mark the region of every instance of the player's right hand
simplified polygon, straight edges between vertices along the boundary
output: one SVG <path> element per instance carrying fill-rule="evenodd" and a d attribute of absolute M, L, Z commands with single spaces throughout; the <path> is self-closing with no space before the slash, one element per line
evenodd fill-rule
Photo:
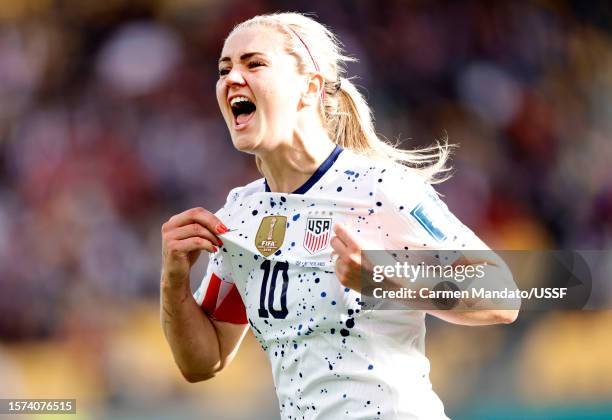
<path fill-rule="evenodd" d="M 216 235 L 226 233 L 228 229 L 214 214 L 198 206 L 171 217 L 161 228 L 162 238 L 162 281 L 172 287 L 179 287 L 189 283 L 189 276 L 191 268 L 198 258 L 202 250 L 210 252 L 218 252 L 217 246 L 223 246 L 222 242 Z"/>

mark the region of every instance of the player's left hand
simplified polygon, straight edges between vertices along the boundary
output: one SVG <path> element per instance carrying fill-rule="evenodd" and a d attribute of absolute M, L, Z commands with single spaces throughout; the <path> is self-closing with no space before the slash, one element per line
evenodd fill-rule
<path fill-rule="evenodd" d="M 362 257 L 362 250 L 369 249 L 361 238 L 353 232 L 344 224 L 336 223 L 333 228 L 335 235 L 330 242 L 333 249 L 332 256 L 337 254 L 337 259 L 335 265 L 335 272 L 337 277 L 343 286 L 350 288 L 356 291 L 360 291 L 361 287 L 361 283 L 362 269 L 371 270 L 371 265 L 369 261 Z"/>

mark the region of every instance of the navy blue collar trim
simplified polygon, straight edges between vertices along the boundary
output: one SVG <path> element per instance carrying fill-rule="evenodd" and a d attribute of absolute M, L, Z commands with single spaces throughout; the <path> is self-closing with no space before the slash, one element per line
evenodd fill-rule
<path fill-rule="evenodd" d="M 307 192 L 332 166 L 335 162 L 340 154 L 344 149 L 337 144 L 335 148 L 330 155 L 320 166 L 315 172 L 304 184 L 294 191 L 293 190 L 292 194 L 303 194 Z M 266 192 L 271 192 L 267 180 L 264 179 L 265 189 Z"/>

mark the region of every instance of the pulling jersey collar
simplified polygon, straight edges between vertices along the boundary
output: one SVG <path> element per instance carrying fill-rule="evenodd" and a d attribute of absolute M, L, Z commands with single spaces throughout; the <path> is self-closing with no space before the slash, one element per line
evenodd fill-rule
<path fill-rule="evenodd" d="M 337 159 L 340 154 L 343 150 L 342 146 L 336 145 L 334 149 L 327 159 L 326 159 L 306 182 L 296 190 L 291 193 L 293 194 L 304 194 L 330 169 Z M 270 193 L 271 191 L 267 182 L 264 177 L 265 191 Z"/>

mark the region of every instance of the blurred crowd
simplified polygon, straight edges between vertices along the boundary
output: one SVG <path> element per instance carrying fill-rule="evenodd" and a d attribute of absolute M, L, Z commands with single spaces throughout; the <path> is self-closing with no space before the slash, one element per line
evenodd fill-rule
<path fill-rule="evenodd" d="M 282 10 L 312 12 L 340 36 L 350 54 L 361 60 L 348 68 L 374 108 L 378 133 L 409 148 L 424 146 L 444 137 L 459 145 L 453 160 L 454 178 L 437 187 L 452 211 L 494 249 L 612 249 L 612 5 L 605 1 L 457 2 L 386 1 L 174 0 L 109 0 L 105 1 L 3 0 L 0 11 L 0 372 L 27 379 L 24 348 L 33 353 L 51 345 L 51 355 L 79 354 L 65 363 L 89 366 L 92 379 L 104 372 L 104 380 L 75 387 L 98 403 L 119 404 L 131 387 L 121 380 L 132 372 L 113 368 L 117 355 L 131 352 L 129 343 L 106 354 L 117 328 L 127 328 L 125 344 L 155 320 L 160 262 L 160 226 L 169 216 L 194 206 L 219 209 L 230 189 L 259 177 L 252 157 L 234 151 L 214 95 L 218 56 L 225 36 L 236 23 L 254 15 Z M 580 339 L 580 330 L 570 320 L 603 330 L 593 333 L 603 348 L 611 349 L 610 316 L 605 313 L 541 315 L 537 320 L 523 319 L 517 326 L 474 331 L 434 323 L 428 345 L 432 351 L 434 384 L 453 407 L 463 407 L 484 387 L 518 398 L 518 388 L 539 396 L 545 387 L 549 398 L 567 394 L 554 387 L 566 379 L 558 371 L 540 373 L 547 386 L 526 388 L 524 383 L 559 336 L 569 343 Z M 612 383 L 597 377 L 602 368 L 612 378 L 611 364 L 600 359 L 596 369 L 584 368 L 584 395 L 612 395 Z M 477 344 L 485 340 L 497 357 L 486 359 L 492 371 L 513 370 L 497 380 L 509 389 L 484 384 Z M 152 357 L 142 372 L 172 363 L 159 332 L 153 326 L 151 351 L 164 361 Z M 169 368 L 159 384 L 172 377 L 175 385 L 163 387 L 164 395 L 185 396 L 177 371 Z M 191 282 L 196 284 L 206 262 L 201 261 Z M 443 350 L 448 343 L 458 352 L 451 357 Z M 557 357 L 562 364 L 573 356 L 570 351 Z M 464 360 L 476 363 L 465 376 Z M 454 385 L 464 383 L 461 393 Z"/>

